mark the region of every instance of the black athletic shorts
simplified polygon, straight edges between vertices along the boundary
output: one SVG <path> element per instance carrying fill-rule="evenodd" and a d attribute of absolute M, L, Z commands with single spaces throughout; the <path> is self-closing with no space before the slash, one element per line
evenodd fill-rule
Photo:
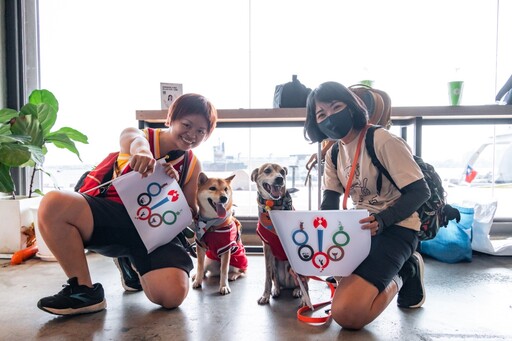
<path fill-rule="evenodd" d="M 158 248 L 149 254 L 129 216 L 124 205 L 105 198 L 91 196 L 83 194 L 87 201 L 92 211 L 94 222 L 94 229 L 90 240 L 84 244 L 85 248 L 109 257 L 115 257 L 128 256 L 140 275 L 156 269 L 171 267 L 183 269 L 188 275 L 193 268 L 193 263 L 188 253 L 178 238 L 175 238 L 170 242 Z"/>
<path fill-rule="evenodd" d="M 372 237 L 371 240 L 371 246 L 369 254 L 365 260 L 352 272 L 363 278 L 377 287 L 380 293 L 383 291 L 402 267 L 416 249 L 418 242 L 418 233 L 413 230 L 395 225 L 385 228 L 383 232 Z"/>

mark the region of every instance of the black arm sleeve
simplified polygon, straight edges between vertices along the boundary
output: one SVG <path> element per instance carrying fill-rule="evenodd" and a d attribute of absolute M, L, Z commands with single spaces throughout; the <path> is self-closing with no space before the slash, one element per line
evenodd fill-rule
<path fill-rule="evenodd" d="M 321 210 L 339 210 L 340 206 L 340 198 L 341 194 L 335 191 L 329 190 L 324 190 L 323 192 L 323 196 L 321 206 Z"/>
<path fill-rule="evenodd" d="M 378 213 L 374 214 L 378 222 L 380 227 L 385 228 L 386 226 L 390 226 L 405 219 L 414 213 L 430 196 L 430 191 L 426 182 L 424 179 L 420 179 L 406 186 L 401 189 L 401 196 L 394 205 Z"/>

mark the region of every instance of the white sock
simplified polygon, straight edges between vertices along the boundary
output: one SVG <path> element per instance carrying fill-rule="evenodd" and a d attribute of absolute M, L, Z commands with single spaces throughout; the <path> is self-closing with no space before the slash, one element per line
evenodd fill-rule
<path fill-rule="evenodd" d="M 397 275 L 394 276 L 392 280 L 396 283 L 398 290 L 396 291 L 400 291 L 401 287 L 402 289 L 403 283 L 402 277 L 397 274 Z"/>

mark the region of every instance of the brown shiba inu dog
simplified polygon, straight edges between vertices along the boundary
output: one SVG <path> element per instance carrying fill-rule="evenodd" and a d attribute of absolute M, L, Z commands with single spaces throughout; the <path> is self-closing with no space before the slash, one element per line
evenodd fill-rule
<path fill-rule="evenodd" d="M 274 228 L 268 212 L 271 210 L 293 210 L 292 199 L 286 187 L 286 182 L 287 168 L 274 163 L 265 163 L 258 168 L 254 169 L 251 175 L 251 180 L 257 184 L 257 197 L 259 213 L 257 232 L 264 244 L 264 254 L 266 271 L 264 292 L 258 300 L 258 304 L 267 304 L 271 297 L 279 297 L 281 289 L 293 289 L 293 297 L 302 297 L 301 301 L 302 305 L 306 304 L 308 298 L 303 296 L 300 287 L 299 280 L 301 281 L 307 294 L 308 287 L 307 278 L 296 274 L 291 267 L 281 243 Z"/>
<path fill-rule="evenodd" d="M 248 264 L 244 246 L 241 241 L 241 224 L 232 214 L 232 207 L 233 203 L 231 181 L 235 177 L 233 175 L 225 179 L 217 178 L 208 178 L 204 172 L 199 174 L 197 201 L 199 209 L 199 214 L 196 220 L 197 271 L 193 279 L 193 288 L 200 288 L 207 272 L 212 276 L 220 276 L 220 283 L 219 292 L 223 295 L 229 294 L 231 290 L 227 280 L 233 281 L 244 274 Z"/>

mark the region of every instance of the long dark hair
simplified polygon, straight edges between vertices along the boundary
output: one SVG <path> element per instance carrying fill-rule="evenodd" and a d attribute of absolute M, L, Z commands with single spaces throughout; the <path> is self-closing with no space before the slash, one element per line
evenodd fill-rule
<path fill-rule="evenodd" d="M 354 129 L 359 130 L 363 128 L 368 123 L 368 115 L 366 107 L 362 101 L 350 90 L 340 83 L 329 81 L 321 84 L 308 95 L 306 107 L 306 120 L 304 126 L 304 135 L 305 139 L 313 143 L 316 142 L 320 142 L 328 138 L 321 132 L 316 121 L 316 106 L 317 102 L 326 103 L 330 103 L 334 101 L 340 101 L 345 103 L 349 108 L 353 115 Z"/>

